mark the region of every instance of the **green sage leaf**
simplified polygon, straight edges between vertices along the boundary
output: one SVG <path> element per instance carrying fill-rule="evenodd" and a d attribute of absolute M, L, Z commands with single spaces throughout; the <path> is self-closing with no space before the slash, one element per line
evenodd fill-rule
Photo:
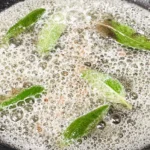
<path fill-rule="evenodd" d="M 25 30 L 30 26 L 36 23 L 41 16 L 42 16 L 45 11 L 46 10 L 42 8 L 38 8 L 40 9 L 37 9 L 31 12 L 23 18 L 20 20 L 8 30 L 4 38 L 5 43 L 6 42 L 9 42 L 9 39 L 12 38 L 16 37 L 17 36 Z"/>
<path fill-rule="evenodd" d="M 92 87 L 97 89 L 106 99 L 106 100 L 111 102 L 114 103 L 118 103 L 122 104 L 127 107 L 127 108 L 132 109 L 131 103 L 130 105 L 126 100 L 125 95 L 125 90 L 123 86 L 118 80 L 113 78 L 110 76 L 106 74 L 104 74 L 94 70 L 86 70 L 82 72 L 82 78 L 86 80 Z"/>
<path fill-rule="evenodd" d="M 89 133 L 94 129 L 99 122 L 103 120 L 109 109 L 109 105 L 104 105 L 100 107 L 82 116 L 78 118 L 70 124 L 64 132 L 63 134 L 64 138 L 65 144 L 69 144 L 75 140 L 76 140 Z"/>
<path fill-rule="evenodd" d="M 58 13 L 59 14 L 55 14 L 49 19 L 48 23 L 46 23 L 39 34 L 38 38 L 38 42 L 37 47 L 40 54 L 44 54 L 47 53 L 53 49 L 57 43 L 58 40 L 64 31 L 66 27 L 67 26 L 63 23 L 64 17 L 62 14 Z"/>
<path fill-rule="evenodd" d="M 112 20 L 108 19 L 110 20 L 105 20 L 104 22 L 97 24 L 96 28 L 97 28 L 98 31 L 104 35 L 112 38 L 119 42 L 119 43 L 124 45 L 125 46 L 135 48 L 140 50 L 144 49 L 146 50 L 150 50 L 150 39 L 145 36 L 138 33 L 133 29 L 130 27 L 119 23 L 113 20 Z"/>
<path fill-rule="evenodd" d="M 25 99 L 26 98 L 33 96 L 35 96 L 35 95 L 40 93 L 43 92 L 44 88 L 41 86 L 32 86 L 32 87 L 25 89 L 22 91 L 17 95 L 7 100 L 1 101 L 0 103 L 0 107 L 3 108 L 8 106 L 12 104 L 14 104 Z"/>

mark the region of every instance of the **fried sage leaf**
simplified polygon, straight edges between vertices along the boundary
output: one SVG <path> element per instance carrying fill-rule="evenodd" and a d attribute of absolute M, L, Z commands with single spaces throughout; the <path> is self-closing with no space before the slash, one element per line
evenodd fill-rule
<path fill-rule="evenodd" d="M 92 87 L 97 89 L 104 97 L 108 101 L 112 102 L 113 103 L 118 103 L 122 104 L 127 107 L 127 108 L 132 109 L 132 108 L 131 104 L 128 103 L 125 98 L 125 90 L 122 84 L 117 80 L 113 78 L 106 74 L 104 74 L 94 70 L 86 70 L 82 72 L 82 78 L 86 80 Z"/>
<path fill-rule="evenodd" d="M 23 18 L 20 20 L 8 30 L 4 38 L 4 42 L 7 43 L 5 42 L 9 42 L 9 39 L 17 36 L 25 30 L 30 26 L 36 23 L 41 16 L 42 16 L 45 11 L 46 10 L 42 8 L 38 8 L 40 9 L 37 9 L 31 12 Z"/>
<path fill-rule="evenodd" d="M 33 96 L 35 96 L 35 95 L 40 93 L 43 92 L 44 88 L 41 86 L 32 86 L 32 87 L 25 89 L 22 91 L 17 95 L 7 100 L 1 101 L 0 104 L 0 108 L 2 108 L 6 107 L 10 105 L 18 102 L 25 99 L 26 98 Z"/>
<path fill-rule="evenodd" d="M 101 23 L 97 24 L 96 29 L 101 33 L 106 36 L 110 37 L 114 39 L 125 46 L 135 48 L 140 50 L 144 49 L 146 50 L 150 50 L 150 39 L 145 36 L 138 33 L 133 29 L 130 27 L 119 23 L 113 20 L 108 19 Z"/>
<path fill-rule="evenodd" d="M 75 140 L 76 140 L 89 133 L 94 129 L 99 122 L 103 120 L 109 109 L 109 105 L 104 105 L 100 107 L 82 116 L 78 118 L 70 124 L 64 132 L 63 134 L 64 138 L 65 144 L 69 144 Z"/>
<path fill-rule="evenodd" d="M 64 16 L 62 14 L 58 13 L 59 14 L 55 14 L 49 19 L 48 23 L 46 23 L 39 34 L 38 38 L 38 42 L 37 47 L 40 54 L 44 54 L 47 53 L 53 49 L 57 43 L 58 40 L 64 31 L 66 27 L 67 26 L 63 23 L 64 19 Z"/>

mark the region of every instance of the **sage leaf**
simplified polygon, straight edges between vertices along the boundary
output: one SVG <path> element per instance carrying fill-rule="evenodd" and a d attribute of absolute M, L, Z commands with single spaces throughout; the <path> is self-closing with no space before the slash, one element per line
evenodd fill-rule
<path fill-rule="evenodd" d="M 17 36 L 27 29 L 27 28 L 36 23 L 41 16 L 42 16 L 45 11 L 46 10 L 42 8 L 38 8 L 40 9 L 37 9 L 31 12 L 23 18 L 20 20 L 8 30 L 4 38 L 4 42 L 7 43 L 5 42 L 9 42 L 10 38 L 13 38 Z"/>
<path fill-rule="evenodd" d="M 63 23 L 64 19 L 64 16 L 62 14 L 58 13 L 53 15 L 52 15 L 48 22 L 49 23 L 46 23 L 40 32 L 38 36 L 38 43 L 37 45 L 38 51 L 40 54 L 44 54 L 47 53 L 53 49 L 57 43 L 58 40 L 64 31 L 66 27 L 67 26 Z"/>
<path fill-rule="evenodd" d="M 22 90 L 20 93 L 11 98 L 7 100 L 1 101 L 0 104 L 0 108 L 3 108 L 8 106 L 12 104 L 14 104 L 20 101 L 25 99 L 26 98 L 33 96 L 35 96 L 35 95 L 40 93 L 43 92 L 44 88 L 41 86 L 32 86 L 32 87 Z"/>
<path fill-rule="evenodd" d="M 63 134 L 65 143 L 66 145 L 69 144 L 75 140 L 76 140 L 82 137 L 83 136 L 87 135 L 89 133 L 96 127 L 99 122 L 103 120 L 109 109 L 109 105 L 104 105 L 100 107 L 80 117 L 73 121 L 67 128 L 64 132 Z"/>
<path fill-rule="evenodd" d="M 118 80 L 113 78 L 110 76 L 106 74 L 104 74 L 94 70 L 86 70 L 82 72 L 82 78 L 86 80 L 91 86 L 99 91 L 104 97 L 107 101 L 114 103 L 118 103 L 122 104 L 127 107 L 127 108 L 132 109 L 131 103 L 130 105 L 126 100 L 125 95 L 125 90 L 123 86 Z"/>
<path fill-rule="evenodd" d="M 101 23 L 97 24 L 96 28 L 98 31 L 104 35 L 112 38 L 119 42 L 121 44 L 125 46 L 135 48 L 140 50 L 144 49 L 146 50 L 150 50 L 150 39 L 145 36 L 138 33 L 133 29 L 130 27 L 110 19 L 106 20 Z"/>

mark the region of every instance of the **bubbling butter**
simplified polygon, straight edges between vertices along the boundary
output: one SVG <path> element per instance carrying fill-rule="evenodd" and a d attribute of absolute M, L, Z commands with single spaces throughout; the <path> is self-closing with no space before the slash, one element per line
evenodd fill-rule
<path fill-rule="evenodd" d="M 106 118 L 102 128 L 100 123 L 96 131 L 84 137 L 65 149 L 70 150 L 136 150 L 141 148 L 145 145 L 149 144 L 150 138 L 150 114 L 149 116 L 150 104 L 149 100 L 150 94 L 150 52 L 133 50 L 122 46 L 113 40 L 104 38 L 98 34 L 94 28 L 95 24 L 107 17 L 112 17 L 122 23 L 129 25 L 139 32 L 149 36 L 150 26 L 150 17 L 149 12 L 139 7 L 120 0 L 77 0 L 27 0 L 17 4 L 6 10 L 0 13 L 0 37 L 2 37 L 13 24 L 32 10 L 39 8 L 46 8 L 47 12 L 39 22 L 32 28 L 32 32 L 29 30 L 12 41 L 9 47 L 0 48 L 0 95 L 8 95 L 12 93 L 12 89 L 16 89 L 32 85 L 42 85 L 47 89 L 47 93 L 38 98 L 34 98 L 30 101 L 24 101 L 20 102 L 14 107 L 6 109 L 0 113 L 0 140 L 11 145 L 20 150 L 49 150 L 51 149 L 60 150 L 61 134 L 70 123 L 76 118 L 105 103 L 105 99 L 96 91 L 91 89 L 87 83 L 80 78 L 81 70 L 88 68 L 96 69 L 109 74 L 118 79 L 125 87 L 128 101 L 133 104 L 133 111 L 121 110 L 113 110 Z M 43 26 L 43 22 L 48 20 L 46 19 L 56 12 L 60 12 L 64 15 L 67 26 L 66 30 L 59 40 L 55 48 L 56 52 L 50 52 L 49 55 L 42 57 L 38 54 L 36 45 L 37 41 L 37 35 Z"/>

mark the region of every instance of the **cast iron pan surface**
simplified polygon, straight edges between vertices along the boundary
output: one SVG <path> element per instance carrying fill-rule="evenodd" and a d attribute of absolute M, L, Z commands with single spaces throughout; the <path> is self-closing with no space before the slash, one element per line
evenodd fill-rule
<path fill-rule="evenodd" d="M 128 2 L 135 3 L 140 6 L 148 10 L 150 10 L 150 0 L 127 0 Z"/>
<path fill-rule="evenodd" d="M 6 9 L 11 6 L 19 2 L 23 1 L 25 0 L 0 0 L 0 11 L 4 11 L 2 10 Z M 128 2 L 137 4 L 138 5 L 148 10 L 150 10 L 150 0 L 127 0 Z M 0 142 L 0 150 L 17 150 L 13 148 L 8 145 L 7 145 L 4 143 Z M 142 150 L 150 150 L 150 145 L 148 145 L 144 147 L 143 148 Z"/>
<path fill-rule="evenodd" d="M 0 11 L 2 11 L 7 8 L 18 2 L 25 1 L 23 0 L 0 0 Z"/>

